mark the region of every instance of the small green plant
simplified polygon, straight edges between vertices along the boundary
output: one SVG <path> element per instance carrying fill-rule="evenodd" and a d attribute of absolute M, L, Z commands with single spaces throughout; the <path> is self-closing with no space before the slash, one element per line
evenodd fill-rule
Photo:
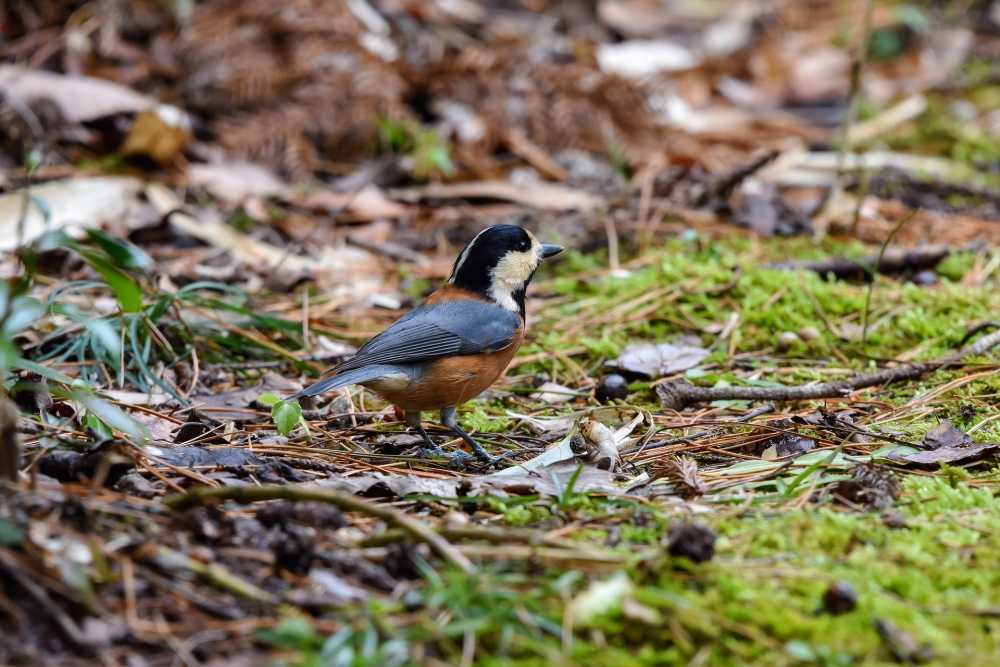
<path fill-rule="evenodd" d="M 386 639 L 373 624 L 365 623 L 365 627 L 357 628 L 351 625 L 346 625 L 326 639 L 319 635 L 309 620 L 300 616 L 293 616 L 283 620 L 276 627 L 258 632 L 258 638 L 263 642 L 275 647 L 299 652 L 298 658 L 289 663 L 295 667 L 400 667 L 409 663 L 409 646 L 404 640 L 398 638 Z"/>
<path fill-rule="evenodd" d="M 307 425 L 302 415 L 302 409 L 298 402 L 293 400 L 283 400 L 275 392 L 266 392 L 258 397 L 257 401 L 263 405 L 271 407 L 272 415 L 272 420 L 281 435 L 288 436 L 299 425 L 308 430 Z"/>
<path fill-rule="evenodd" d="M 42 236 L 35 244 L 36 251 L 41 252 L 58 248 L 72 250 L 82 257 L 103 279 L 114 294 L 124 312 L 139 312 L 143 306 L 143 292 L 136 275 L 132 272 L 149 270 L 153 265 L 153 261 L 146 253 L 127 241 L 115 238 L 99 230 L 89 228 L 83 241 L 75 240 L 62 231 L 50 232 Z"/>
<path fill-rule="evenodd" d="M 417 179 L 425 180 L 433 177 L 450 176 L 456 171 L 451 156 L 451 145 L 435 130 L 426 128 L 414 122 L 383 117 L 379 121 L 379 150 L 383 152 L 392 152 L 409 156 L 413 162 L 413 174 Z"/>

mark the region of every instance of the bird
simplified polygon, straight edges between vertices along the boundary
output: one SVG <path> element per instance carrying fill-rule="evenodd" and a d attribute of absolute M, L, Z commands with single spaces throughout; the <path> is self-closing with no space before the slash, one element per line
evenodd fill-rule
<path fill-rule="evenodd" d="M 531 232 L 517 225 L 497 224 L 480 231 L 458 254 L 448 280 L 421 303 L 364 344 L 356 354 L 327 371 L 322 379 L 292 395 L 288 400 L 312 397 L 353 384 L 363 385 L 402 410 L 405 423 L 419 434 L 423 443 L 421 455 L 448 456 L 431 439 L 421 422 L 423 411 L 439 410 L 441 423 L 462 439 L 478 459 L 492 466 L 503 456 L 493 457 L 457 423 L 457 407 L 482 393 L 502 375 L 524 339 L 526 326 L 525 311 L 525 292 L 540 263 L 564 251 L 560 245 L 541 243 Z M 471 459 L 461 452 L 449 456 L 454 460 Z"/>

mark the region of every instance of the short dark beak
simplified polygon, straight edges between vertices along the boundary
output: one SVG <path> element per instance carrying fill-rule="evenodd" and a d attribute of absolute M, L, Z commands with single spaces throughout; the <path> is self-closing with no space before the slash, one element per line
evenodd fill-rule
<path fill-rule="evenodd" d="M 542 259 L 546 259 L 554 256 L 562 252 L 565 249 L 561 246 L 553 244 L 542 244 L 541 249 L 541 253 L 540 255 Z"/>

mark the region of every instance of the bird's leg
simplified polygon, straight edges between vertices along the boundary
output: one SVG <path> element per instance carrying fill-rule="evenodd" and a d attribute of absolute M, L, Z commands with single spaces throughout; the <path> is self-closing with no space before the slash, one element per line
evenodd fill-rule
<path fill-rule="evenodd" d="M 421 413 L 417 411 L 405 413 L 405 420 L 408 426 L 416 430 L 423 440 L 424 444 L 420 449 L 420 456 L 425 457 L 434 456 L 443 457 L 458 465 L 463 465 L 469 457 L 463 452 L 456 452 L 450 453 L 446 452 L 434 443 L 422 425 Z"/>
<path fill-rule="evenodd" d="M 498 456 L 492 456 L 474 439 L 458 425 L 455 406 L 441 410 L 441 417 L 442 423 L 465 441 L 480 460 L 490 466 L 509 455 L 511 452 L 505 452 Z"/>
<path fill-rule="evenodd" d="M 422 425 L 422 413 L 418 411 L 409 411 L 404 413 L 407 426 L 416 430 L 424 442 L 423 450 L 436 454 L 442 452 L 431 439 Z"/>

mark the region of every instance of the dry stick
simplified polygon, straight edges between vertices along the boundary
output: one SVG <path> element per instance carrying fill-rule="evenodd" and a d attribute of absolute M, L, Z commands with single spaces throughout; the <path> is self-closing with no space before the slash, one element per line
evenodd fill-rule
<path fill-rule="evenodd" d="M 263 604 L 277 604 L 278 600 L 274 595 L 235 575 L 217 563 L 206 564 L 172 549 L 162 546 L 157 546 L 149 554 L 140 552 L 136 555 L 171 573 L 182 571 L 190 572 L 217 588 L 234 594 L 244 599 Z"/>
<path fill-rule="evenodd" d="M 623 456 L 645 453 L 649 451 L 677 444 L 695 444 L 695 441 L 708 437 L 714 437 L 725 433 L 725 428 L 713 428 L 687 436 L 682 436 L 657 442 L 640 445 L 625 449 L 619 453 Z M 773 411 L 775 406 L 763 405 L 731 421 L 730 424 L 739 424 L 749 422 L 754 418 Z"/>
<path fill-rule="evenodd" d="M 941 244 L 920 248 L 908 249 L 896 247 L 887 247 L 883 252 L 855 260 L 844 257 L 833 257 L 816 261 L 788 261 L 769 264 L 768 268 L 783 270 L 811 271 L 824 276 L 831 274 L 838 279 L 850 279 L 871 277 L 873 271 L 884 274 L 899 273 L 905 271 L 918 271 L 935 267 L 953 251 L 948 246 Z M 911 218 L 912 214 L 902 218 L 903 223 Z"/>
<path fill-rule="evenodd" d="M 841 142 L 841 148 L 838 160 L 838 174 L 843 174 L 844 161 L 847 154 L 852 148 L 851 126 L 855 123 L 859 109 L 859 99 L 862 93 L 861 88 L 868 59 L 875 0 L 867 0 L 865 10 L 862 27 L 862 32 L 857 55 L 851 70 L 850 91 L 847 110 L 842 128 Z M 853 214 L 851 232 L 853 236 L 857 233 L 863 201 L 867 194 L 868 186 L 868 173 L 861 162 L 861 179 L 857 200 Z"/>
<path fill-rule="evenodd" d="M 504 544 L 523 544 L 543 546 L 560 549 L 573 549 L 578 546 L 567 541 L 549 537 L 543 533 L 535 531 L 514 529 L 506 530 L 499 530 L 486 527 L 467 526 L 463 527 L 446 527 L 438 529 L 441 535 L 453 541 L 466 540 L 480 540 L 486 542 Z M 388 530 L 360 541 L 360 547 L 379 547 L 403 541 L 406 536 L 404 532 L 399 530 Z"/>
<path fill-rule="evenodd" d="M 424 542 L 442 558 L 469 574 L 474 573 L 475 568 L 468 558 L 427 525 L 411 518 L 404 513 L 391 507 L 375 504 L 352 495 L 343 494 L 332 490 L 298 485 L 265 485 L 256 487 L 227 487 L 215 489 L 195 489 L 183 495 L 176 495 L 165 498 L 163 502 L 167 507 L 177 510 L 204 504 L 212 500 L 231 500 L 242 503 L 248 503 L 265 500 L 312 501 L 328 503 L 347 511 L 357 512 L 380 519 L 405 531 L 417 539 Z"/>
<path fill-rule="evenodd" d="M 863 315 L 863 323 L 861 345 L 861 350 L 867 352 L 867 340 L 869 325 L 869 320 L 871 305 L 871 300 L 880 265 L 881 265 L 887 248 L 892 241 L 905 224 L 917 214 L 919 208 L 912 210 L 908 215 L 902 217 L 899 221 L 893 228 L 882 245 L 876 259 L 870 270 L 869 280 L 866 291 Z"/>
<path fill-rule="evenodd" d="M 1000 344 L 1000 331 L 996 331 L 973 344 L 937 360 L 857 375 L 846 380 L 812 385 L 783 387 L 698 387 L 682 382 L 659 385 L 656 390 L 663 407 L 678 410 L 691 403 L 724 400 L 796 401 L 844 397 L 854 390 L 899 381 L 915 379 L 933 371 L 958 363 L 968 357 L 982 355 Z"/>

